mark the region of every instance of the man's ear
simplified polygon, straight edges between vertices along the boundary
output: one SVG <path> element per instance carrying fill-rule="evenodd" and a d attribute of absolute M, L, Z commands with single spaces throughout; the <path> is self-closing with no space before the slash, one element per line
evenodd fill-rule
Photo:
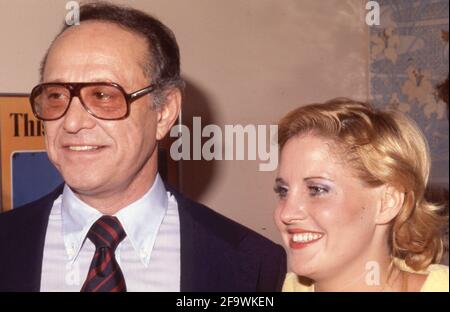
<path fill-rule="evenodd" d="M 376 224 L 387 224 L 397 216 L 401 209 L 403 205 L 405 198 L 405 194 L 397 188 L 391 185 L 385 185 L 382 193 L 381 204 L 380 209 L 376 217 Z"/>
<path fill-rule="evenodd" d="M 165 94 L 165 101 L 163 105 L 157 108 L 157 119 L 156 140 L 162 140 L 166 135 L 172 126 L 176 121 L 179 115 L 181 108 L 182 96 L 180 90 L 174 87 Z"/>

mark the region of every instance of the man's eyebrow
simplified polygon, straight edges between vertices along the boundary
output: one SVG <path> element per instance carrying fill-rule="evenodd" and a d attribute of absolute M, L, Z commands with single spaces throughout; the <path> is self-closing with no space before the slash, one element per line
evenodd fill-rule
<path fill-rule="evenodd" d="M 116 82 L 112 80 L 111 79 L 101 78 L 97 79 L 99 78 L 97 78 L 95 79 L 93 79 L 88 82 Z"/>
<path fill-rule="evenodd" d="M 46 81 L 46 83 L 60 83 L 77 82 L 116 82 L 110 79 L 102 78 L 98 78 L 87 81 L 69 81 L 62 79 L 59 78 L 57 79 Z"/>
<path fill-rule="evenodd" d="M 62 79 L 55 79 L 53 80 L 45 81 L 45 83 L 61 83 L 66 82 Z"/>

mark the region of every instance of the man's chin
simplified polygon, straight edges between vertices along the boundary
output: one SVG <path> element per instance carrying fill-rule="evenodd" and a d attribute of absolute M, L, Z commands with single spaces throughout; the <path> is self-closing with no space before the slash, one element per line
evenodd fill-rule
<path fill-rule="evenodd" d="M 98 179 L 93 179 L 88 177 L 84 178 L 83 177 L 75 178 L 73 176 L 69 178 L 64 177 L 65 182 L 71 189 L 75 194 L 80 195 L 88 195 L 86 196 L 93 195 L 98 192 L 105 186 L 105 182 L 103 182 Z"/>

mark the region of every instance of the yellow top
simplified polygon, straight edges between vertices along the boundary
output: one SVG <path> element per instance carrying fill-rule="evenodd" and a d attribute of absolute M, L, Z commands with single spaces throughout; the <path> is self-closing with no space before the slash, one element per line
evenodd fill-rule
<path fill-rule="evenodd" d="M 403 260 L 395 259 L 394 262 L 400 269 L 404 271 L 409 272 L 420 274 L 429 274 L 425 281 L 420 291 L 423 292 L 449 292 L 449 267 L 444 265 L 434 264 L 430 265 L 426 270 L 420 271 L 415 271 L 406 265 Z M 288 272 L 286 276 L 283 287 L 282 292 L 314 292 L 314 285 L 305 285 L 300 283 L 296 274 L 292 272 Z"/>

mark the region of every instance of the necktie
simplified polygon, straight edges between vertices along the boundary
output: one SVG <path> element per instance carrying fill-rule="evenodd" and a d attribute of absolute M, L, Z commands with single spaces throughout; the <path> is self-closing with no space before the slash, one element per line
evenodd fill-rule
<path fill-rule="evenodd" d="M 117 218 L 110 216 L 103 216 L 94 223 L 88 232 L 87 236 L 93 243 L 97 247 L 91 263 L 88 275 L 81 289 L 82 292 L 122 292 L 126 291 L 126 284 L 121 270 L 115 258 L 115 250 L 119 243 L 125 238 L 126 234 Z"/>

